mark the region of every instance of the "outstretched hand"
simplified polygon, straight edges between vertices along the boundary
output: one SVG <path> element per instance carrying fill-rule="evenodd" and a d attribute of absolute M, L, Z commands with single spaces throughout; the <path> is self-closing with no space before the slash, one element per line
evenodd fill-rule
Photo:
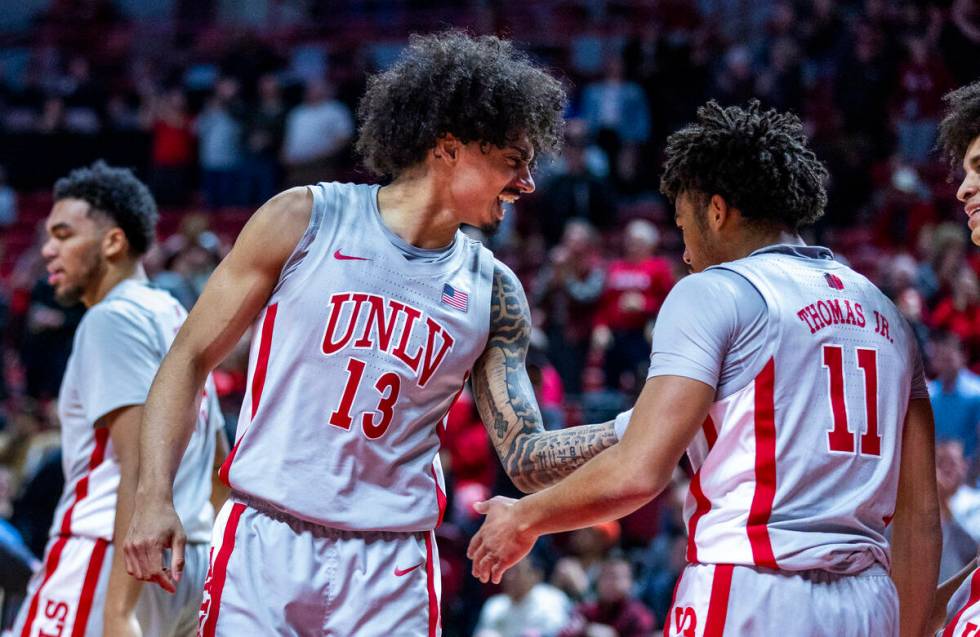
<path fill-rule="evenodd" d="M 499 585 L 502 574 L 528 554 L 536 541 L 537 536 L 527 531 L 521 531 L 520 519 L 515 509 L 518 500 L 497 496 L 489 500 L 476 503 L 474 507 L 477 512 L 487 515 L 484 524 L 470 542 L 466 555 L 473 563 L 472 573 L 474 577 L 485 583 L 489 581 Z"/>

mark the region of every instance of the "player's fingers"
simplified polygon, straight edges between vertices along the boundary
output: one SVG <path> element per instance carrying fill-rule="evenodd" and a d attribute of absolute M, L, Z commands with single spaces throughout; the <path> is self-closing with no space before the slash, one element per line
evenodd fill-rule
<path fill-rule="evenodd" d="M 482 548 L 483 542 L 483 534 L 478 532 L 471 540 L 468 547 L 466 555 L 468 559 L 472 560 L 478 551 Z"/>
<path fill-rule="evenodd" d="M 153 576 L 152 581 L 156 583 L 164 590 L 172 594 L 176 592 L 176 583 L 168 569 L 163 569 L 160 573 Z"/>
<path fill-rule="evenodd" d="M 182 532 L 175 535 L 172 547 L 172 556 L 171 565 L 173 578 L 175 582 L 179 582 L 181 578 L 184 567 L 184 554 L 186 538 Z"/>
<path fill-rule="evenodd" d="M 491 500 L 485 500 L 483 501 L 479 501 L 473 504 L 473 508 L 476 512 L 485 515 L 489 511 L 490 507 Z"/>
<path fill-rule="evenodd" d="M 498 562 L 493 564 L 490 570 L 490 578 L 494 584 L 499 584 L 501 580 L 503 574 L 507 569 L 500 563 Z"/>

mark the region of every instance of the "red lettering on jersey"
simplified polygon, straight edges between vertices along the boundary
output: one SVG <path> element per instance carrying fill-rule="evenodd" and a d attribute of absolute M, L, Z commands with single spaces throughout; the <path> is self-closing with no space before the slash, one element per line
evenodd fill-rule
<path fill-rule="evenodd" d="M 829 307 L 827 303 L 823 301 L 818 301 L 816 305 L 821 319 L 825 325 L 831 325 L 833 317 Z"/>
<path fill-rule="evenodd" d="M 362 304 L 368 299 L 368 295 L 364 294 L 340 293 L 332 296 L 330 300 L 331 312 L 323 340 L 322 350 L 324 354 L 331 355 L 344 348 L 350 340 L 355 328 Z M 347 320 L 345 333 L 340 339 L 334 340 L 344 306 L 349 301 L 353 301 L 354 305 Z"/>
<path fill-rule="evenodd" d="M 811 322 L 809 317 L 807 313 L 807 309 L 805 308 L 798 311 L 797 314 L 798 318 L 805 322 L 810 330 L 810 333 L 813 334 L 817 331 L 815 325 Z"/>
<path fill-rule="evenodd" d="M 843 323 L 843 313 L 841 308 L 839 299 L 828 299 L 826 302 L 828 305 L 831 312 L 831 316 L 833 324 L 839 324 Z"/>
<path fill-rule="evenodd" d="M 421 373 L 419 374 L 418 383 L 419 387 L 424 387 L 443 361 L 447 352 L 451 349 L 454 343 L 453 337 L 441 326 L 432 319 L 427 317 L 428 336 L 426 346 L 424 351 L 425 355 Z M 433 358 L 434 340 L 437 333 L 442 335 L 442 344 L 438 352 Z"/>
<path fill-rule="evenodd" d="M 371 337 L 372 328 L 377 333 L 379 350 L 389 351 L 392 338 L 399 315 L 405 311 L 405 305 L 393 300 L 388 301 L 389 311 L 385 321 L 384 298 L 372 294 L 368 298 L 370 307 L 361 337 L 354 343 L 353 348 L 373 348 L 375 344 Z"/>
<path fill-rule="evenodd" d="M 822 321 L 819 313 L 817 309 L 815 304 L 810 304 L 805 308 L 808 314 L 816 327 L 816 330 L 820 330 L 827 325 Z"/>
<path fill-rule="evenodd" d="M 422 354 L 422 347 L 420 346 L 414 355 L 409 356 L 407 353 L 408 344 L 416 322 L 421 316 L 421 311 L 405 305 L 405 310 L 407 318 L 403 330 L 402 337 L 396 349 L 392 352 L 395 357 L 399 359 L 411 368 L 413 371 L 417 373 Z"/>
<path fill-rule="evenodd" d="M 851 305 L 850 301 L 845 299 L 845 306 L 847 313 L 845 317 L 845 323 L 851 325 L 857 324 L 854 311 Z"/>
<path fill-rule="evenodd" d="M 963 637 L 980 637 L 978 634 L 978 630 L 980 630 L 980 626 L 972 622 L 968 622 L 963 633 Z"/>
<path fill-rule="evenodd" d="M 855 310 L 857 314 L 857 325 L 862 328 L 866 326 L 867 322 L 864 314 L 863 309 L 859 303 L 855 302 L 854 304 Z"/>

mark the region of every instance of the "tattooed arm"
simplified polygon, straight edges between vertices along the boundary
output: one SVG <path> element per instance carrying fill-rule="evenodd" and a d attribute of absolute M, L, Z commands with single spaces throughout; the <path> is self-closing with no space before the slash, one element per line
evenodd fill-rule
<path fill-rule="evenodd" d="M 531 330 L 530 310 L 522 287 L 515 274 L 500 262 L 496 262 L 493 280 L 490 334 L 486 348 L 473 367 L 472 387 L 476 405 L 506 472 L 517 487 L 527 493 L 535 492 L 556 482 L 599 453 L 617 442 L 613 422 L 575 427 L 557 431 L 545 431 L 532 386 L 525 365 Z"/>

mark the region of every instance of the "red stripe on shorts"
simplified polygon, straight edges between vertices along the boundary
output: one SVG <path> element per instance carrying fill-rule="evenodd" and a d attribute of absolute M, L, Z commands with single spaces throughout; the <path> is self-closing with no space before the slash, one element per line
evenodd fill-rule
<path fill-rule="evenodd" d="M 774 414 L 774 360 L 770 359 L 755 380 L 755 443 L 756 447 L 755 470 L 756 487 L 749 513 L 747 531 L 755 564 L 759 566 L 776 569 L 777 565 L 768 528 L 776 491 L 776 436 Z"/>
<path fill-rule="evenodd" d="M 230 556 L 234 548 L 236 531 L 241 516 L 247 505 L 240 503 L 235 503 L 232 507 L 223 533 L 221 545 L 214 559 L 211 576 L 206 586 L 206 592 L 210 599 L 207 615 L 200 632 L 201 637 L 214 637 L 220 608 L 220 604 L 223 588 L 225 583 L 227 566 Z"/>
<path fill-rule="evenodd" d="M 670 632 L 673 622 L 672 616 L 674 607 L 676 603 L 677 596 L 685 570 L 684 568 L 678 575 L 673 591 L 671 601 L 668 612 L 667 620 L 665 623 L 664 628 L 663 637 L 670 637 Z"/>
<path fill-rule="evenodd" d="M 271 349 L 271 344 L 278 303 L 267 306 L 261 330 L 257 359 L 252 379 L 251 394 L 251 418 L 254 419 L 260 403 L 267 373 L 268 362 Z M 218 474 L 219 478 L 226 486 L 231 487 L 229 480 L 230 469 L 242 440 L 248 430 L 246 425 L 246 429 L 235 443 L 219 470 Z"/>
<path fill-rule="evenodd" d="M 84 579 L 71 637 L 85 637 L 87 624 L 97 588 L 108 543 L 105 539 L 97 539 L 95 544 Z"/>
<path fill-rule="evenodd" d="M 65 536 L 60 536 L 53 546 L 45 561 L 45 573 L 41 583 L 32 596 L 27 617 L 21 633 L 21 637 L 29 637 L 32 631 L 34 621 L 36 617 L 42 590 L 56 570 L 60 560 L 61 554 L 69 538 Z"/>
<path fill-rule="evenodd" d="M 440 616 L 439 602 L 435 587 L 435 570 L 432 538 L 434 533 L 430 531 L 424 534 L 427 555 L 426 560 L 426 567 L 428 598 L 428 612 L 429 618 L 428 637 L 436 637 Z"/>
<path fill-rule="evenodd" d="M 703 467 L 703 463 L 693 477 L 690 484 L 690 491 L 696 502 L 696 508 L 688 522 L 688 539 L 686 559 L 690 563 L 698 563 L 696 536 L 697 526 L 701 518 L 711 510 L 711 503 L 704 493 L 701 486 L 701 474 Z M 702 429 L 706 439 L 709 453 L 717 440 L 717 429 L 709 414 L 702 425 Z"/>
<path fill-rule="evenodd" d="M 943 631 L 942 637 L 953 637 L 955 629 L 963 614 L 972 606 L 980 601 L 980 567 L 971 574 L 970 595 L 966 604 L 955 614 L 953 618 Z"/>
<path fill-rule="evenodd" d="M 714 573 L 704 632 L 704 637 L 720 637 L 724 636 L 724 630 L 727 614 L 733 571 L 733 565 L 727 564 L 719 564 L 714 567 Z"/>
<path fill-rule="evenodd" d="M 71 520 L 74 509 L 78 502 L 87 497 L 88 493 L 89 478 L 93 470 L 103 462 L 108 441 L 109 435 L 108 427 L 97 427 L 94 432 L 95 440 L 95 445 L 90 459 L 88 472 L 76 483 L 74 500 L 64 513 L 60 527 L 60 533 L 63 535 L 71 535 Z"/>

